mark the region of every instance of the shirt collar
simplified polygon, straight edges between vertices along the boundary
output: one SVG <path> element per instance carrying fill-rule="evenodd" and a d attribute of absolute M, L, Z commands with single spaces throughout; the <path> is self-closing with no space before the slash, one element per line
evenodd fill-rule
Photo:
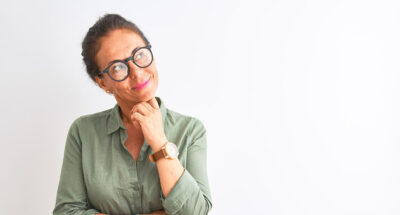
<path fill-rule="evenodd" d="M 107 121 L 107 134 L 110 134 L 116 131 L 120 128 L 126 129 L 119 114 L 120 108 L 117 102 L 113 108 L 112 108 L 108 118 Z M 157 101 L 161 111 L 163 124 L 165 128 L 165 126 L 166 108 L 163 101 L 158 97 L 155 97 Z"/>

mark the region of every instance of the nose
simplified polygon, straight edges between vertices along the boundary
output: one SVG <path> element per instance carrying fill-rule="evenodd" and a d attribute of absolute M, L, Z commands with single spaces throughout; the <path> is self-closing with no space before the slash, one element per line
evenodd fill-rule
<path fill-rule="evenodd" d="M 128 60 L 128 62 L 130 73 L 129 75 L 132 80 L 137 79 L 135 80 L 139 80 L 143 73 L 143 72 L 142 68 L 139 67 L 135 65 L 132 61 L 131 59 L 129 62 Z"/>

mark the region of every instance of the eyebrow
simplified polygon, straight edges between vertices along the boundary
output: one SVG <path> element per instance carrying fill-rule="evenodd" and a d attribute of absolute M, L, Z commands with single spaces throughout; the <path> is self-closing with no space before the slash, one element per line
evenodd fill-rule
<path fill-rule="evenodd" d="M 134 47 L 133 51 L 132 51 L 130 56 L 124 59 L 121 60 L 124 61 L 128 58 L 132 56 L 134 52 L 138 50 L 140 48 L 142 48 L 142 46 L 139 46 L 135 48 Z M 113 60 L 107 63 L 108 66 L 107 67 L 112 64 L 112 63 L 116 61 L 120 60 L 122 59 L 117 59 Z"/>

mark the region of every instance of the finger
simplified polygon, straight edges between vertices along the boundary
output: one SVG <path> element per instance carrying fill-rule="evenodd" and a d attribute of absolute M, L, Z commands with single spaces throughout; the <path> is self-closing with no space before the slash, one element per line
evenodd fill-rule
<path fill-rule="evenodd" d="M 132 120 L 137 123 L 139 123 L 143 122 L 145 118 L 142 114 L 138 112 L 134 112 L 132 115 Z"/>
<path fill-rule="evenodd" d="M 155 97 L 154 96 L 151 100 L 150 99 L 148 103 L 155 109 L 159 109 L 159 106 L 157 101 Z"/>
<path fill-rule="evenodd" d="M 141 102 L 133 106 L 133 109 L 132 107 L 131 112 L 133 112 L 140 108 L 142 106 L 146 107 L 149 111 L 152 111 L 153 109 L 150 104 L 150 107 L 148 103 L 148 102 Z"/>
<path fill-rule="evenodd" d="M 136 112 L 138 112 L 142 114 L 144 116 L 146 116 L 150 114 L 151 113 L 149 109 L 146 107 L 144 103 L 141 103 L 136 105 L 134 106 L 136 107 L 132 108 L 131 113 L 132 114 Z"/>
<path fill-rule="evenodd" d="M 164 210 L 159 210 L 161 211 L 156 211 L 156 214 L 159 215 L 167 215 Z"/>
<path fill-rule="evenodd" d="M 144 102 L 143 105 L 145 107 L 151 112 L 155 110 L 155 108 L 153 108 L 153 106 L 147 102 Z"/>

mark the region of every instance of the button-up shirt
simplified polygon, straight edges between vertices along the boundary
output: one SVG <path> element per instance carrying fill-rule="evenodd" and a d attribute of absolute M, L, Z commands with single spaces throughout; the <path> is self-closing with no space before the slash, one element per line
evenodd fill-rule
<path fill-rule="evenodd" d="M 131 215 L 163 210 L 168 214 L 177 214 L 188 215 L 207 214 L 212 206 L 206 167 L 206 130 L 203 124 L 199 119 L 172 111 L 166 107 L 160 98 L 156 97 L 161 111 L 164 131 L 168 141 L 176 144 L 179 151 L 178 159 L 184 168 L 184 172 L 165 199 L 161 189 L 157 166 L 149 160 L 149 154 L 154 153 L 145 139 L 137 161 L 133 158 L 124 144 L 127 138 L 127 132 L 120 116 L 120 108 L 117 104 L 111 109 L 77 118 L 70 127 L 67 135 L 61 174 L 57 193 L 56 204 L 52 214 L 59 215 L 63 214 L 86 215 L 100 213 L 105 213 L 113 215 Z"/>

